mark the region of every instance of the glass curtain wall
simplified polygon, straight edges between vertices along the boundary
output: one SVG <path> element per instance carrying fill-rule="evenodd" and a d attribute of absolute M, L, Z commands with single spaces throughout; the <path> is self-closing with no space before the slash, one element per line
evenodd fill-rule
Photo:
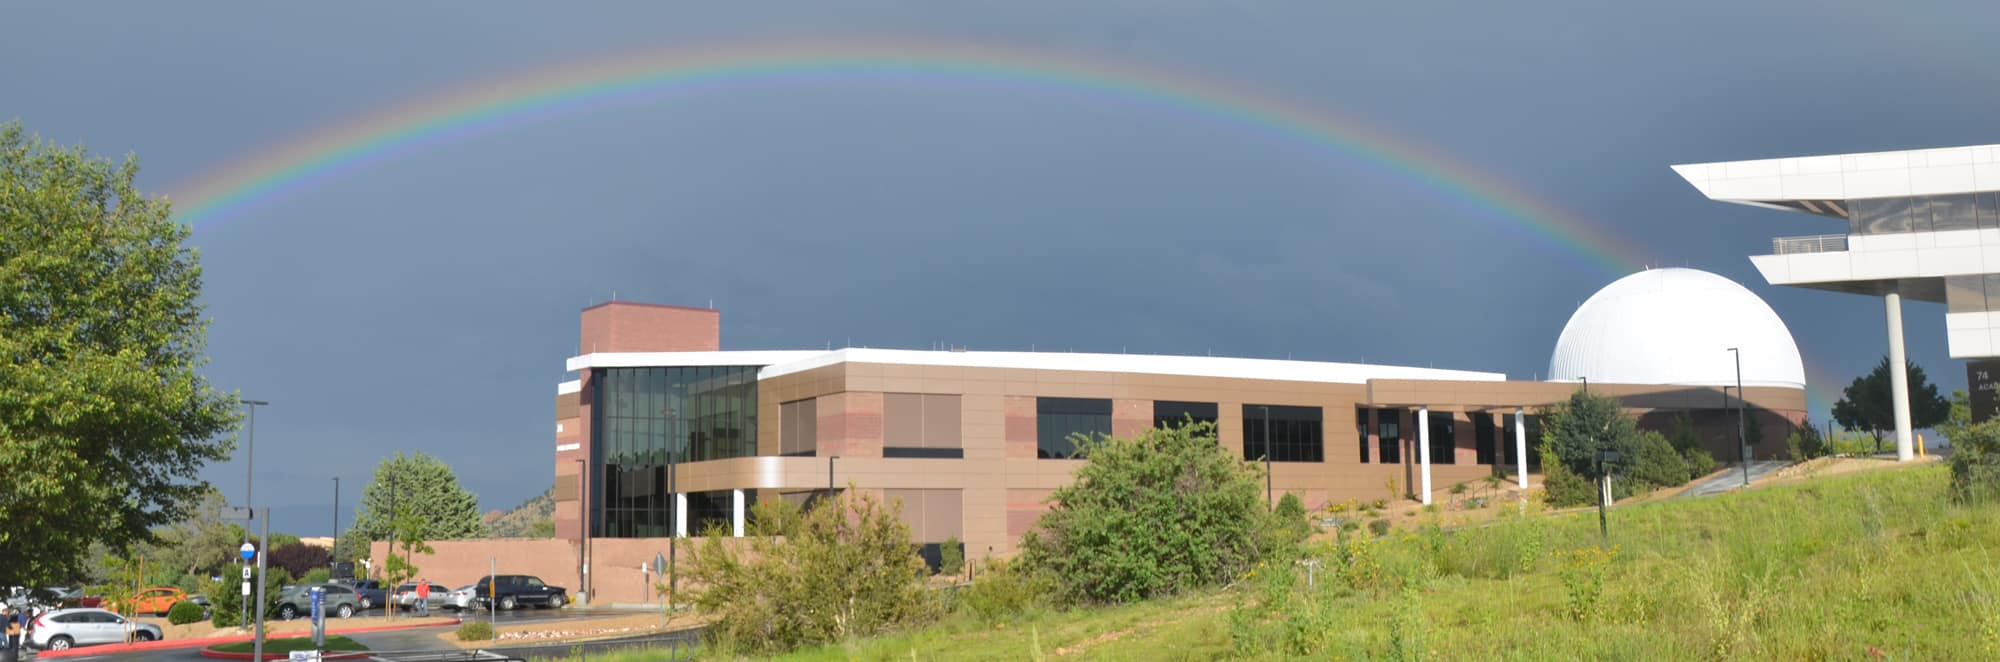
<path fill-rule="evenodd" d="M 595 537 L 665 537 L 673 531 L 671 495 L 668 489 L 669 464 L 752 456 L 756 455 L 756 366 L 706 366 L 692 367 L 603 368 L 592 371 L 592 484 L 596 486 L 591 505 L 591 532 Z"/>

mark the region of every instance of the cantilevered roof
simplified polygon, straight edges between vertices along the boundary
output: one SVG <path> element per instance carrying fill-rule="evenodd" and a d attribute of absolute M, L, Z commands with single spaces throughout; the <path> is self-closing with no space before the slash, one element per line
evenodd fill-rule
<path fill-rule="evenodd" d="M 1155 374 L 1330 383 L 1363 384 L 1372 379 L 1435 379 L 1469 381 L 1505 381 L 1503 373 L 1364 364 L 1224 357 L 1040 352 L 912 350 L 850 348 L 840 350 L 595 353 L 569 358 L 567 368 L 573 372 L 605 367 L 697 366 L 746 365 L 766 366 L 758 374 L 763 379 L 843 363 L 858 363 Z"/>
<path fill-rule="evenodd" d="M 1955 194 L 2000 190 L 2000 145 L 1973 146 L 1675 165 L 1671 168 L 1709 199 L 1845 218 L 1847 200 L 1911 196 Z"/>

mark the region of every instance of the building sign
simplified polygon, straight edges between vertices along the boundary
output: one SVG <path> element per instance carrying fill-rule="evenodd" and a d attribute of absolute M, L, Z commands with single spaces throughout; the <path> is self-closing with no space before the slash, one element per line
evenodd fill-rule
<path fill-rule="evenodd" d="M 2000 418 L 2000 359 L 1981 359 L 1967 362 L 1967 378 L 1972 418 L 1974 422 L 1983 422 Z"/>

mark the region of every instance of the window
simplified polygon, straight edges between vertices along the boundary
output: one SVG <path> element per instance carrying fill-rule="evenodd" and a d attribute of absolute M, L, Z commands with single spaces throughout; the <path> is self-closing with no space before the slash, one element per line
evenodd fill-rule
<path fill-rule="evenodd" d="M 1931 223 L 1930 228 L 1934 231 L 1970 230 L 1978 228 L 1978 216 L 1974 195 L 1970 194 L 1933 196 L 1930 200 Z"/>
<path fill-rule="evenodd" d="M 1471 415 L 1474 430 L 1476 463 L 1484 465 L 1495 464 L 1496 454 L 1497 431 L 1493 423 L 1492 414 L 1485 412 L 1476 412 Z"/>
<path fill-rule="evenodd" d="M 817 449 L 817 422 L 816 399 L 808 399 L 780 404 L 780 456 L 815 456 Z"/>
<path fill-rule="evenodd" d="M 1213 403 L 1167 401 L 1153 401 L 1154 428 L 1179 428 L 1191 422 L 1214 424 L 1218 421 L 1218 405 Z"/>
<path fill-rule="evenodd" d="M 543 582 L 537 578 L 533 577 L 525 578 L 525 585 L 531 588 L 538 588 L 544 586 Z"/>
<path fill-rule="evenodd" d="M 667 467 L 676 464 L 756 455 L 757 366 L 691 366 L 669 367 L 603 368 L 592 370 L 586 394 L 592 407 L 589 517 L 588 529 L 598 537 L 665 537 L 673 528 Z"/>
<path fill-rule="evenodd" d="M 1379 451 L 1378 462 L 1386 464 L 1397 464 L 1401 462 L 1400 453 L 1400 411 L 1394 410 L 1378 410 L 1379 421 Z"/>
<path fill-rule="evenodd" d="M 1111 433 L 1112 403 L 1110 399 L 1066 398 L 1045 398 L 1037 398 L 1037 431 L 1038 457 L 1045 459 L 1064 459 L 1080 457 L 1081 452 L 1071 435 L 1081 435 L 1087 438 L 1107 437 Z"/>
<path fill-rule="evenodd" d="M 1850 201 L 1850 206 L 1853 211 L 1850 223 L 1851 233 L 1858 235 L 1870 235 L 1911 232 L 1911 225 L 1909 217 L 1910 200 L 1903 198 L 1882 198 Z"/>
<path fill-rule="evenodd" d="M 1455 464 L 1455 421 L 1451 412 L 1432 412 L 1428 413 L 1429 423 L 1429 437 L 1430 463 L 1435 464 Z"/>
<path fill-rule="evenodd" d="M 1324 462 L 1324 449 L 1322 435 L 1322 410 L 1318 407 L 1245 404 L 1243 408 L 1244 441 L 1243 454 L 1245 460 L 1262 460 L 1268 455 L 1271 462 Z"/>
<path fill-rule="evenodd" d="M 897 458 L 963 458 L 961 396 L 953 394 L 888 393 L 884 395 L 884 443 L 883 456 Z"/>
<path fill-rule="evenodd" d="M 1358 407 L 1355 410 L 1355 423 L 1357 431 L 1359 448 L 1359 462 L 1364 464 L 1368 462 L 1369 430 L 1369 421 L 1368 417 L 1370 409 Z"/>

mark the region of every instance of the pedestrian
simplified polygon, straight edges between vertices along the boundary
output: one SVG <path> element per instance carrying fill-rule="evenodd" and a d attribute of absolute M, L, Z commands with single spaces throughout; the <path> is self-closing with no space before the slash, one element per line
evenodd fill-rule
<path fill-rule="evenodd" d="M 418 607 L 419 615 L 426 617 L 429 615 L 429 606 L 430 584 L 427 579 L 420 578 L 415 589 L 417 598 L 416 603 Z"/>
<path fill-rule="evenodd" d="M 0 628 L 4 628 L 4 637 L 0 637 L 0 661 L 9 662 L 16 662 L 19 658 L 19 636 L 21 632 L 21 622 L 18 614 L 11 605 L 0 602 Z"/>

